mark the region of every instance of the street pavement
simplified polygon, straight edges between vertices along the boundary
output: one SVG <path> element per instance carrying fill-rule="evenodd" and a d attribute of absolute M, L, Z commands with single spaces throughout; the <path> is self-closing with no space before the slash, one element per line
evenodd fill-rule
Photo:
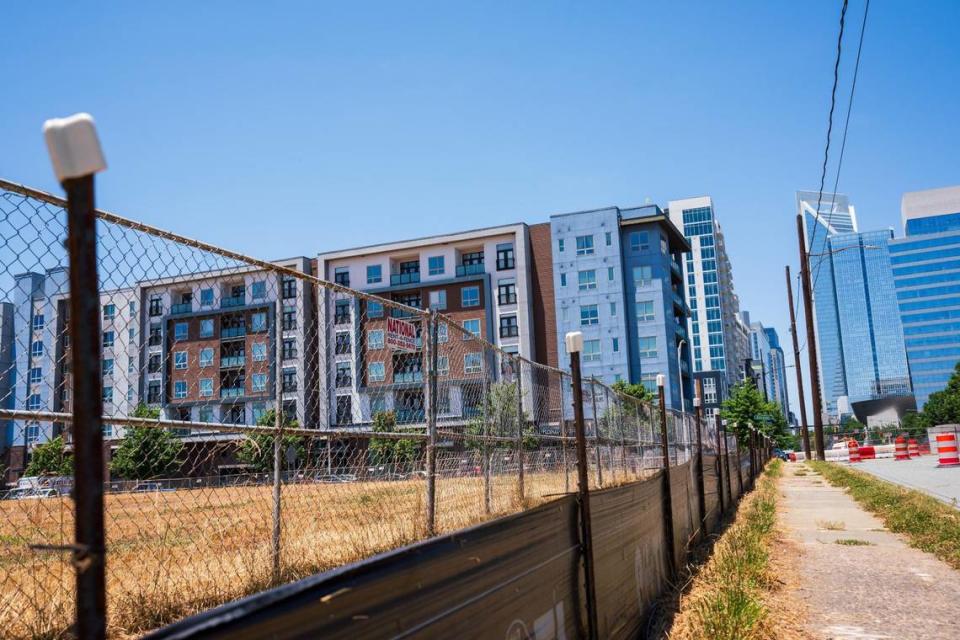
<path fill-rule="evenodd" d="M 934 455 L 925 455 L 905 461 L 898 461 L 891 459 L 881 459 L 867 460 L 852 466 L 859 470 L 868 472 L 884 480 L 927 493 L 932 496 L 956 507 L 960 504 L 960 467 L 937 468 L 938 457 Z"/>

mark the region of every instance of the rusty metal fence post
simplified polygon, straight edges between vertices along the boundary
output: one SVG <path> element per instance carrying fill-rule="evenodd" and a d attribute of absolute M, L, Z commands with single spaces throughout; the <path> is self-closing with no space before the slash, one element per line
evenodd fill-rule
<path fill-rule="evenodd" d="M 425 528 L 427 536 L 434 536 L 436 529 L 436 497 L 437 415 L 437 397 L 438 322 L 435 310 L 431 308 L 426 318 L 427 326 L 426 339 L 424 343 L 427 366 L 427 383 L 425 387 L 425 418 L 427 429 L 427 440 L 425 454 L 425 471 L 426 475 L 425 502 Z"/>
<path fill-rule="evenodd" d="M 670 472 L 670 458 L 667 425 L 664 384 L 665 380 L 663 374 L 658 374 L 657 381 L 659 400 L 660 424 L 660 437 L 662 452 L 663 476 L 663 514 L 665 538 L 665 548 L 668 555 L 668 567 L 671 577 L 676 576 L 676 559 Z"/>
<path fill-rule="evenodd" d="M 720 417 L 718 413 L 715 416 L 717 459 L 717 480 L 719 504 L 719 509 L 721 517 L 725 510 L 724 504 L 723 475 L 723 471 L 724 465 L 727 465 L 727 475 L 729 481 L 729 459 L 728 455 L 725 462 L 724 453 L 724 441 L 725 437 L 722 422 Z M 730 500 L 732 503 L 732 495 L 730 495 Z"/>
<path fill-rule="evenodd" d="M 104 497 L 104 466 L 102 432 L 103 390 L 101 371 L 101 323 L 99 285 L 97 263 L 97 238 L 94 196 L 94 177 L 89 175 L 61 180 L 67 194 L 69 274 L 70 341 L 73 354 L 72 399 L 74 458 L 75 543 L 72 550 L 76 576 L 76 620 L 78 638 L 104 639 L 106 632 Z"/>

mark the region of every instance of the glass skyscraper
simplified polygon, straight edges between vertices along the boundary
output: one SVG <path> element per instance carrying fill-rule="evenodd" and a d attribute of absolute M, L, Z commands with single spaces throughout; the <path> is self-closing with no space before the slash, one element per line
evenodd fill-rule
<path fill-rule="evenodd" d="M 902 323 L 913 388 L 920 409 L 931 394 L 944 388 L 960 356 L 960 186 L 904 194 L 901 207 L 906 237 L 890 242 L 891 264 L 900 316 Z"/>
<path fill-rule="evenodd" d="M 858 232 L 854 210 L 846 196 L 838 194 L 824 194 L 818 216 L 816 192 L 798 192 L 798 210 L 802 214 L 810 253 L 810 264 L 824 406 L 827 413 L 835 417 L 851 403 L 893 396 L 907 396 L 912 392 L 899 310 L 895 298 L 890 256 L 891 230 Z"/>

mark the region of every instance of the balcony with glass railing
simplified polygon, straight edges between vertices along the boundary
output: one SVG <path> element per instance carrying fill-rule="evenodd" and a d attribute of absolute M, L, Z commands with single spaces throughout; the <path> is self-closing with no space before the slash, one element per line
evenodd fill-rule
<path fill-rule="evenodd" d="M 425 419 L 425 409 L 400 409 L 395 412 L 396 420 L 399 423 L 410 423 L 423 422 Z"/>
<path fill-rule="evenodd" d="M 220 307 L 225 309 L 226 308 L 240 307 L 245 305 L 245 296 L 230 296 L 221 298 L 221 302 Z"/>
<path fill-rule="evenodd" d="M 476 264 L 458 265 L 456 268 L 456 278 L 482 274 L 486 271 L 483 263 Z"/>
<path fill-rule="evenodd" d="M 233 398 L 240 397 L 244 395 L 244 387 L 222 387 L 220 393 L 220 398 Z"/>
<path fill-rule="evenodd" d="M 419 383 L 423 381 L 423 375 L 422 371 L 418 370 L 417 371 L 395 372 L 393 376 L 394 383 Z"/>
<path fill-rule="evenodd" d="M 246 335 L 246 327 L 227 327 L 221 329 L 220 336 L 222 340 L 241 338 Z"/>
<path fill-rule="evenodd" d="M 390 279 L 391 286 L 394 286 L 410 284 L 415 284 L 420 282 L 420 272 L 408 272 L 402 273 L 391 274 Z"/>
<path fill-rule="evenodd" d="M 243 367 L 245 363 L 245 355 L 236 355 L 232 356 L 222 357 L 220 361 L 220 368 L 230 368 Z"/>
<path fill-rule="evenodd" d="M 191 313 L 193 309 L 192 302 L 185 302 L 181 303 L 172 305 L 170 311 L 171 315 L 180 315 L 184 314 Z"/>

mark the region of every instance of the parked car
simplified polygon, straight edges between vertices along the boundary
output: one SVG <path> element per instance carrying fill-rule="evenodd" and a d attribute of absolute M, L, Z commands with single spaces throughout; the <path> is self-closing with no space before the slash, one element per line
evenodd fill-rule
<path fill-rule="evenodd" d="M 18 499 L 23 500 L 29 500 L 56 497 L 60 495 L 57 489 L 53 488 L 41 488 L 30 491 Z"/>
<path fill-rule="evenodd" d="M 138 493 L 159 492 L 165 490 L 161 483 L 157 482 L 140 482 L 131 489 L 131 492 Z"/>

